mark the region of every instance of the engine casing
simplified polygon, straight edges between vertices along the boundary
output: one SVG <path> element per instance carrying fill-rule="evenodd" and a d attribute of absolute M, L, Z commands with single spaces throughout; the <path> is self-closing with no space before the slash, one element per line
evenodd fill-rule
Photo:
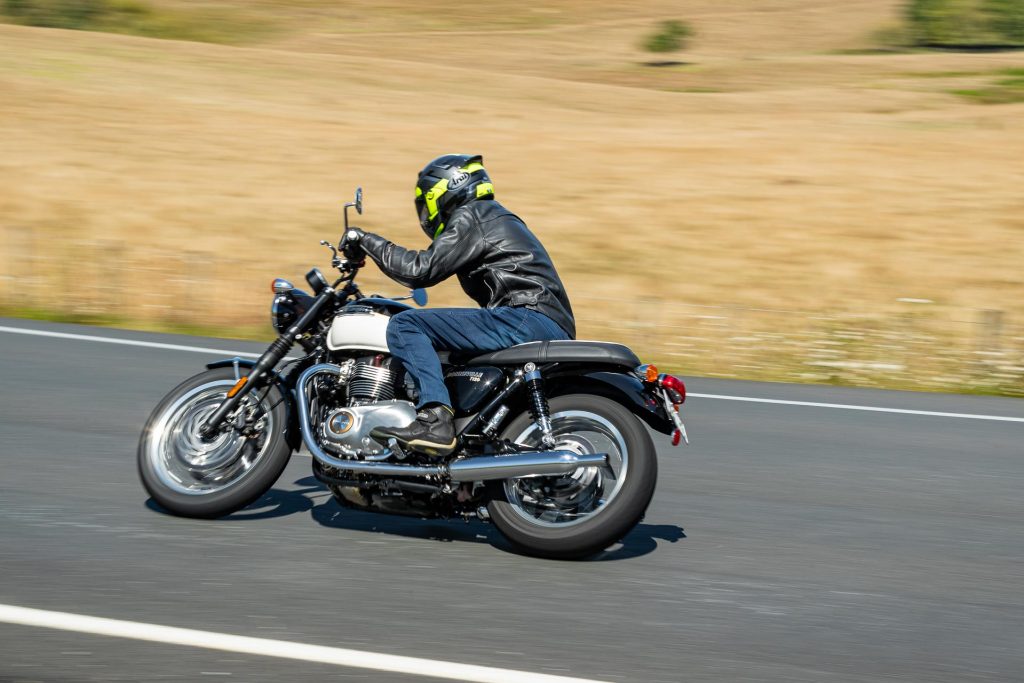
<path fill-rule="evenodd" d="M 416 420 L 416 409 L 409 401 L 391 400 L 363 406 L 339 408 L 331 411 L 323 422 L 320 430 L 321 442 L 325 448 L 344 455 L 353 456 L 372 456 L 381 454 L 387 446 L 370 437 L 370 432 L 377 427 L 404 427 Z"/>

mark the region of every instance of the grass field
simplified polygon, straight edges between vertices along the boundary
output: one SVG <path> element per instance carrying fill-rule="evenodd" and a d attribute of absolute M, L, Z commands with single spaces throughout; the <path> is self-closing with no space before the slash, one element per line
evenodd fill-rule
<path fill-rule="evenodd" d="M 0 241 L 1 301 L 8 311 L 55 310 L 148 325 L 187 324 L 249 334 L 265 325 L 268 280 L 276 274 L 300 279 L 305 266 L 327 264 L 319 239 L 338 236 L 342 202 L 361 184 L 368 202 L 360 224 L 407 245 L 426 244 L 415 221 L 411 190 L 417 169 L 436 154 L 460 149 L 484 154 L 501 200 L 527 220 L 552 252 L 581 316 L 581 336 L 620 339 L 689 372 L 802 380 L 1023 392 L 1024 314 L 1024 103 L 1015 95 L 1024 53 L 872 53 L 872 33 L 894 21 L 899 4 L 887 1 L 785 0 L 517 3 L 275 2 L 217 2 L 217 20 L 260 29 L 223 45 L 0 24 Z M 657 68 L 638 46 L 661 18 L 685 19 L 697 30 L 691 47 Z M 996 365 L 958 375 L 953 368 L 975 353 L 1001 353 Z M 183 16 L 203 10 L 204 2 L 151 2 L 153 7 Z M 845 347 L 840 366 L 815 354 L 822 339 Z M 467 303 L 453 282 L 437 288 L 436 303 Z M 367 274 L 368 288 L 396 292 L 377 273 Z M 845 334 L 877 340 L 857 344 Z"/>

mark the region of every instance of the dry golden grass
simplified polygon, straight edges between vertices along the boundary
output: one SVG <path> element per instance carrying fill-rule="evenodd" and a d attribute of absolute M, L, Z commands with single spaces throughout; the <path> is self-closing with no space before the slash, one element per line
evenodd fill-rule
<path fill-rule="evenodd" d="M 412 213 L 411 189 L 416 171 L 432 156 L 456 149 L 484 153 L 501 201 L 524 217 L 552 252 L 579 310 L 583 335 L 650 344 L 650 332 L 626 332 L 614 322 L 633 297 L 709 305 L 891 315 L 900 296 L 927 299 L 953 309 L 1000 309 L 1010 322 L 1024 320 L 1024 104 L 980 106 L 948 92 L 986 84 L 1002 69 L 1024 66 L 1024 54 L 838 54 L 870 46 L 865 36 L 894 18 L 897 3 L 796 0 L 617 3 L 490 3 L 466 10 L 461 2 L 385 3 L 245 3 L 246 14 L 281 28 L 262 44 L 233 47 L 0 25 L 0 227 L 6 228 L 6 303 L 44 305 L 46 282 L 66 282 L 71 299 L 85 291 L 75 283 L 149 284 L 147 298 L 122 297 L 127 316 L 153 320 L 170 317 L 182 281 L 210 276 L 213 300 L 190 294 L 199 323 L 263 324 L 267 280 L 277 273 L 299 278 L 301 265 L 325 265 L 327 252 L 316 241 L 339 234 L 341 204 L 357 184 L 366 188 L 367 212 L 359 223 L 407 245 L 426 244 Z M 698 31 L 691 50 L 673 57 L 684 64 L 653 68 L 636 45 L 660 18 L 686 18 Z M 466 303 L 455 283 L 438 288 L 437 303 Z M 87 250 L 87 263 L 76 264 L 73 244 L 98 242 L 109 255 Z M 662 324 L 681 324 L 684 314 L 647 304 Z M 397 292 L 376 273 L 367 273 L 368 288 Z M 117 262 L 152 266 L 146 272 L 111 272 Z M 712 353 L 692 369 L 721 373 Z M 28 280 L 31 253 L 48 280 Z M 965 325 L 947 333 L 951 340 L 974 332 Z M 212 253 L 226 260 L 215 267 L 202 260 Z"/>

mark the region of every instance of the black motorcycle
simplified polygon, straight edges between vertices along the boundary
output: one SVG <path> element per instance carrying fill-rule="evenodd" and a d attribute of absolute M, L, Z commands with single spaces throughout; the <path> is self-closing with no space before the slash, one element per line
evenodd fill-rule
<path fill-rule="evenodd" d="M 553 558 L 585 558 L 624 537 L 640 521 L 654 494 L 657 474 L 656 450 L 646 427 L 670 435 L 674 446 L 687 437 L 678 411 L 686 396 L 683 381 L 643 363 L 624 345 L 593 341 L 536 341 L 473 357 L 441 356 L 456 418 L 458 448 L 442 460 L 403 449 L 394 439 L 382 444 L 370 435 L 377 426 L 406 426 L 416 420 L 416 389 L 388 348 L 385 334 L 390 316 L 412 307 L 400 300 L 363 295 L 354 281 L 360 266 L 339 255 L 339 249 L 324 241 L 341 276 L 331 285 L 316 267 L 306 275 L 312 296 L 280 278 L 273 281 L 272 323 L 280 335 L 256 361 L 234 358 L 215 362 L 171 391 L 154 410 L 142 431 L 137 462 L 143 485 L 155 501 L 174 514 L 212 519 L 237 511 L 261 497 L 279 477 L 293 452 L 305 446 L 313 457 L 313 471 L 343 507 L 428 518 L 475 517 L 492 522 L 520 551 Z M 362 214 L 362 191 L 357 189 L 355 201 L 344 206 L 347 232 L 349 207 Z M 423 289 L 409 297 L 422 306 L 427 302 Z M 285 357 L 298 344 L 302 357 Z"/>

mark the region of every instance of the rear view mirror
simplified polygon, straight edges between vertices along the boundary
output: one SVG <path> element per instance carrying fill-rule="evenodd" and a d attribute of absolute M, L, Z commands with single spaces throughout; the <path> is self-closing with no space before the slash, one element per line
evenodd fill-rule
<path fill-rule="evenodd" d="M 428 296 L 426 290 L 421 288 L 417 288 L 412 290 L 412 299 L 418 306 L 422 307 L 426 305 L 428 301 Z"/>
<path fill-rule="evenodd" d="M 361 187 L 357 187 L 354 202 L 349 202 L 344 205 L 344 219 L 345 231 L 347 231 L 349 227 L 348 210 L 350 207 L 354 207 L 359 215 L 362 215 L 363 203 L 363 192 Z"/>

